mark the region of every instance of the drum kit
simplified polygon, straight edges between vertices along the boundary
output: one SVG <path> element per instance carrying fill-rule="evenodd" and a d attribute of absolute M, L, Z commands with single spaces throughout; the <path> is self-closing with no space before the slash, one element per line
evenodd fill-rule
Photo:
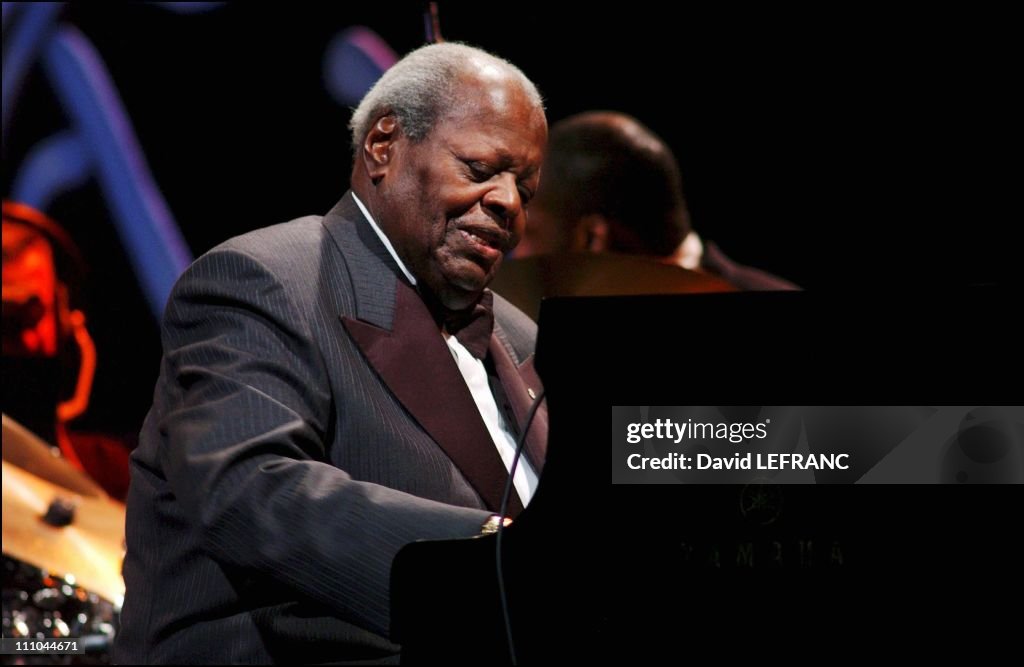
<path fill-rule="evenodd" d="M 54 658 L 65 658 L 68 664 L 102 664 L 108 662 L 124 592 L 121 565 L 124 553 L 125 506 L 109 497 L 94 481 L 53 452 L 57 451 L 8 416 L 3 414 L 2 508 L 3 570 L 3 637 L 35 640 L 77 638 L 86 650 L 84 656 L 18 655 L 18 664 L 32 664 L 34 657 L 54 665 Z"/>

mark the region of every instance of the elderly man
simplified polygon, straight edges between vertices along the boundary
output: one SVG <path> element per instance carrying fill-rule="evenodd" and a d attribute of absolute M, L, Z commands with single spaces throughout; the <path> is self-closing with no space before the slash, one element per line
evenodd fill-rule
<path fill-rule="evenodd" d="M 389 569 L 397 550 L 415 540 L 474 536 L 493 529 L 516 440 L 540 386 L 532 367 L 533 323 L 486 287 L 525 229 L 527 203 L 537 187 L 547 129 L 536 87 L 513 65 L 471 47 L 446 43 L 416 50 L 386 73 L 357 108 L 351 122 L 355 155 L 351 189 L 325 217 L 308 217 L 234 238 L 197 260 L 176 285 L 165 315 L 162 372 L 132 465 L 124 570 L 127 592 L 115 656 L 120 662 L 304 662 L 396 659 L 398 647 L 389 641 Z M 511 515 L 529 501 L 543 463 L 547 417 L 541 409 L 526 434 L 526 456 L 516 471 Z"/>
<path fill-rule="evenodd" d="M 676 158 L 661 138 L 637 120 L 623 113 L 601 111 L 577 114 L 552 125 L 548 154 L 544 164 L 545 178 L 532 211 L 530 229 L 516 256 L 561 252 L 611 252 L 647 256 L 663 262 L 720 276 L 740 289 L 759 290 L 796 289 L 793 283 L 752 267 L 740 265 L 725 255 L 713 242 L 704 242 L 691 226 Z"/>

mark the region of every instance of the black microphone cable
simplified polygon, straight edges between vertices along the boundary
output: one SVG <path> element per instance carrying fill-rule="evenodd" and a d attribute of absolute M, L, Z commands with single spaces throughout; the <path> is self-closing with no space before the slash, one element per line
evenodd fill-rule
<path fill-rule="evenodd" d="M 517 665 L 515 649 L 503 572 L 502 557 L 502 541 L 509 501 L 513 487 L 514 475 L 525 444 L 527 434 L 538 409 L 545 396 L 543 389 L 535 400 L 528 414 L 524 427 L 518 437 L 515 454 L 510 469 L 503 493 L 499 512 L 500 516 L 496 534 L 496 548 L 495 561 L 500 601 L 511 664 Z"/>

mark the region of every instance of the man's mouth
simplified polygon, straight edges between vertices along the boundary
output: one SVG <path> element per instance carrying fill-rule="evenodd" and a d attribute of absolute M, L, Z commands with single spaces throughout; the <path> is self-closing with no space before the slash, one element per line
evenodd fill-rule
<path fill-rule="evenodd" d="M 508 233 L 495 227 L 479 225 L 468 225 L 458 228 L 457 232 L 462 239 L 467 242 L 469 249 L 491 261 L 504 253 L 508 243 Z"/>

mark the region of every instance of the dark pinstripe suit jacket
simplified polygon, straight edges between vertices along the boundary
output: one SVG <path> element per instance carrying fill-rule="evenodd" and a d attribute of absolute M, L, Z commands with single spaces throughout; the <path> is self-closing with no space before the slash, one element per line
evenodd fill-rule
<path fill-rule="evenodd" d="M 390 563 L 398 550 L 412 540 L 473 536 L 497 504 L 507 474 L 446 344 L 425 307 L 347 194 L 327 216 L 304 218 L 234 238 L 198 259 L 176 284 L 165 314 L 161 373 L 137 449 L 132 456 L 124 569 L 127 591 L 114 657 L 119 662 L 265 663 L 275 661 L 323 662 L 394 657 L 398 648 L 388 640 Z M 487 360 L 500 380 L 495 386 L 520 429 L 538 380 L 532 369 L 533 322 L 495 295 L 495 327 Z M 538 468 L 543 463 L 546 415 L 540 412 L 527 437 L 527 454 Z"/>

